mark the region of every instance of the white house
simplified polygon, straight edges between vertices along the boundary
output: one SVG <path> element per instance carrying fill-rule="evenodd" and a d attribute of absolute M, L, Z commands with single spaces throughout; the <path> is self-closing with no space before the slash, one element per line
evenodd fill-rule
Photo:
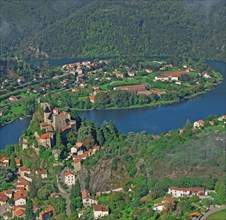
<path fill-rule="evenodd" d="M 45 170 L 36 170 L 36 172 L 35 173 L 41 176 L 42 179 L 46 179 L 47 177 L 47 171 Z"/>
<path fill-rule="evenodd" d="M 64 174 L 65 180 L 66 181 L 64 181 L 66 185 L 70 186 L 75 185 L 75 175 L 70 171 L 66 171 Z"/>
<path fill-rule="evenodd" d="M 77 152 L 77 147 L 76 146 L 72 146 L 71 149 L 71 154 L 76 154 Z"/>
<path fill-rule="evenodd" d="M 162 212 L 166 205 L 167 204 L 171 204 L 174 208 L 175 204 L 175 199 L 171 197 L 172 198 L 165 198 L 160 202 L 162 203 L 155 204 L 155 207 L 154 205 L 153 210 L 160 212 Z"/>
<path fill-rule="evenodd" d="M 203 120 L 199 120 L 195 122 L 194 121 L 193 127 L 195 128 L 199 128 L 204 127 L 205 124 Z"/>
<path fill-rule="evenodd" d="M 105 216 L 109 215 L 109 208 L 107 207 L 105 207 L 101 205 L 95 205 L 93 206 L 94 212 L 94 219 L 97 219 L 102 217 Z"/>
<path fill-rule="evenodd" d="M 26 195 L 24 195 L 24 194 L 20 192 L 16 192 L 14 195 L 14 198 L 15 206 L 21 206 L 26 205 Z"/>
<path fill-rule="evenodd" d="M 91 197 L 90 193 L 86 190 L 85 189 L 81 191 L 82 196 L 82 200 L 84 207 L 92 206 L 93 205 L 97 204 L 98 201 Z"/>
<path fill-rule="evenodd" d="M 187 188 L 182 188 L 171 186 L 168 190 L 168 194 L 170 194 L 174 197 L 176 198 L 181 197 L 187 197 L 196 196 L 194 195 L 199 196 L 206 195 L 205 190 L 203 187 L 199 187 Z"/>

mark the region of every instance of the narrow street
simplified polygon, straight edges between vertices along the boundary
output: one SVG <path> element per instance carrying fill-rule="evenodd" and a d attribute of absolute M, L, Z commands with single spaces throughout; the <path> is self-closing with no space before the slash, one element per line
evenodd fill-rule
<path fill-rule="evenodd" d="M 59 183 L 59 176 L 56 176 L 57 180 L 57 184 L 59 191 L 59 193 L 62 197 L 63 198 L 65 199 L 66 207 L 66 213 L 68 217 L 71 215 L 70 204 L 70 193 L 66 192 L 61 186 Z M 61 177 L 61 174 L 60 175 Z"/>

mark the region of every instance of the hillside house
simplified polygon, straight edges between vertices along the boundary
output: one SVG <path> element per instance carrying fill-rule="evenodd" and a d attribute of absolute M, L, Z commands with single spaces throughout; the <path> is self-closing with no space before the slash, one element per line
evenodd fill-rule
<path fill-rule="evenodd" d="M 168 203 L 172 208 L 174 208 L 176 203 L 174 198 L 170 197 L 172 198 L 164 198 L 160 203 L 156 204 L 155 205 L 153 208 L 153 210 L 160 212 L 162 212 L 165 208 Z"/>
<path fill-rule="evenodd" d="M 11 101 L 17 101 L 19 99 L 15 96 L 10 96 L 8 99 Z"/>
<path fill-rule="evenodd" d="M 188 215 L 191 220 L 195 220 L 199 219 L 199 218 L 201 214 L 202 213 L 196 212 L 192 212 L 194 213 L 191 213 Z"/>
<path fill-rule="evenodd" d="M 72 146 L 71 149 L 71 154 L 76 154 L 78 149 L 77 146 Z"/>
<path fill-rule="evenodd" d="M 40 220 L 46 220 L 52 217 L 54 213 L 55 210 L 53 206 L 48 206 L 46 209 L 46 210 L 40 212 L 39 215 Z"/>
<path fill-rule="evenodd" d="M 15 162 L 17 167 L 20 167 L 21 165 L 21 160 L 17 158 L 16 157 Z"/>
<path fill-rule="evenodd" d="M 13 191 L 11 190 L 4 190 L 3 192 L 8 198 L 12 198 L 13 194 Z"/>
<path fill-rule="evenodd" d="M 43 146 L 48 149 L 51 149 L 53 144 L 53 135 L 52 135 L 49 133 L 45 133 L 36 138 L 37 141 L 39 146 Z"/>
<path fill-rule="evenodd" d="M 95 101 L 95 97 L 96 96 L 92 95 L 88 97 L 90 101 L 90 102 L 94 103 Z"/>
<path fill-rule="evenodd" d="M 4 166 L 7 166 L 5 167 L 9 166 L 10 162 L 10 161 L 9 157 L 4 157 L 0 159 L 0 163 Z"/>
<path fill-rule="evenodd" d="M 6 204 L 8 200 L 8 197 L 4 194 L 6 193 L 0 192 L 0 205 Z"/>
<path fill-rule="evenodd" d="M 182 188 L 171 186 L 168 190 L 168 194 L 170 194 L 174 197 L 176 198 L 181 197 L 186 197 L 197 196 L 201 196 L 206 195 L 205 190 L 203 187 L 199 187 L 187 188 Z"/>
<path fill-rule="evenodd" d="M 29 190 L 30 183 L 28 183 L 30 182 L 26 180 L 21 177 L 19 177 L 16 183 L 16 185 L 15 185 L 18 190 L 26 190 L 24 189 Z"/>
<path fill-rule="evenodd" d="M 204 127 L 205 124 L 203 120 L 199 120 L 195 122 L 194 121 L 193 127 L 195 128 L 199 128 Z"/>
<path fill-rule="evenodd" d="M 75 175 L 70 171 L 66 171 L 64 174 L 64 183 L 68 186 L 76 185 L 75 184 Z"/>
<path fill-rule="evenodd" d="M 92 197 L 91 196 L 89 192 L 85 189 L 81 191 L 82 197 L 83 206 L 86 207 L 91 206 L 97 204 L 98 201 L 96 200 Z"/>
<path fill-rule="evenodd" d="M 109 215 L 109 208 L 107 206 L 105 207 L 101 205 L 95 205 L 93 206 L 94 214 L 94 219 L 97 219 L 102 217 L 105 216 Z"/>
<path fill-rule="evenodd" d="M 18 174 L 22 177 L 24 177 L 26 173 L 27 174 L 31 174 L 31 169 L 27 167 L 23 166 L 21 167 L 19 167 L 18 170 Z"/>
<path fill-rule="evenodd" d="M 15 206 L 21 206 L 26 205 L 26 195 L 24 195 L 22 191 L 17 191 L 14 195 L 14 200 Z"/>
<path fill-rule="evenodd" d="M 82 168 L 81 160 L 79 159 L 74 159 L 73 162 L 74 171 L 77 172 L 79 172 Z"/>
<path fill-rule="evenodd" d="M 42 179 L 46 179 L 47 177 L 47 170 L 36 170 L 35 172 L 36 174 L 41 176 Z"/>
<path fill-rule="evenodd" d="M 4 116 L 3 115 L 3 109 L 0 109 L 0 117 Z"/>
<path fill-rule="evenodd" d="M 15 206 L 14 208 L 13 206 L 12 213 L 12 217 L 14 218 L 18 218 L 25 219 L 26 212 L 26 208 L 22 206 Z"/>

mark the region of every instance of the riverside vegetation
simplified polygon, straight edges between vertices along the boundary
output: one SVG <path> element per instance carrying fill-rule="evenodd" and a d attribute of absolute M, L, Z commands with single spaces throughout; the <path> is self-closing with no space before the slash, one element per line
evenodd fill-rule
<path fill-rule="evenodd" d="M 60 67 L 49 67 L 45 62 L 39 66 L 29 65 L 19 58 L 1 58 L 1 65 L 2 70 L 1 77 L 1 93 L 0 97 L 1 101 L 0 108 L 2 115 L 0 119 L 1 125 L 11 122 L 17 118 L 32 114 L 37 108 L 37 101 L 46 101 L 52 105 L 67 109 L 68 107 L 78 110 L 100 109 L 121 108 L 134 108 L 148 106 L 155 106 L 161 104 L 168 104 L 181 101 L 203 93 L 222 81 L 222 76 L 205 64 L 203 60 L 196 61 L 192 59 L 182 58 L 170 58 L 163 60 L 156 61 L 148 58 L 136 58 L 132 57 L 122 58 L 117 58 L 110 60 L 99 60 L 78 62 Z M 180 73 L 176 80 L 171 80 L 171 76 L 162 82 L 161 77 L 165 74 L 176 74 Z"/>

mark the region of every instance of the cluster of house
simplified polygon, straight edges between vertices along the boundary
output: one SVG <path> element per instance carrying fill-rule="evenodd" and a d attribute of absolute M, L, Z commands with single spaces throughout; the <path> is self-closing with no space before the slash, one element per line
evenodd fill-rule
<path fill-rule="evenodd" d="M 75 185 L 75 174 L 81 170 L 82 168 L 82 161 L 94 154 L 99 150 L 103 148 L 100 146 L 94 146 L 94 147 L 87 150 L 85 146 L 84 146 L 82 142 L 78 142 L 73 146 L 72 145 L 71 150 L 69 154 L 67 159 L 72 159 L 73 160 L 72 165 L 74 167 L 74 171 L 73 172 L 69 170 L 65 171 L 64 176 L 64 182 L 67 186 L 71 187 L 69 186 Z"/>
<path fill-rule="evenodd" d="M 76 121 L 72 120 L 70 114 L 67 112 L 59 112 L 59 109 L 56 107 L 51 110 L 51 109 L 48 103 L 42 103 L 43 108 L 44 112 L 44 122 L 40 123 L 40 129 L 44 129 L 45 133 L 41 135 L 36 134 L 36 139 L 38 143 L 39 146 L 43 146 L 50 149 L 52 148 L 54 142 L 54 138 L 55 132 L 59 130 L 62 134 L 70 129 L 75 129 L 76 131 Z"/>
<path fill-rule="evenodd" d="M 104 216 L 110 215 L 109 214 L 109 208 L 108 206 L 98 205 L 98 199 L 97 199 L 92 196 L 91 195 L 88 190 L 85 189 L 81 191 L 82 197 L 82 201 L 83 205 L 85 208 L 89 207 L 93 207 L 93 209 L 94 219 L 98 219 Z M 81 218 L 84 214 L 84 210 L 83 210 L 78 213 L 78 217 Z M 99 195 L 97 193 L 96 197 L 98 198 Z"/>
<path fill-rule="evenodd" d="M 202 120 L 197 120 L 199 121 L 195 121 L 193 124 L 193 128 L 195 129 L 199 129 L 205 126 L 205 122 Z M 226 114 L 221 115 L 219 118 L 218 116 L 218 121 L 226 121 Z M 209 121 L 210 126 L 211 125 L 214 125 L 214 121 Z"/>
<path fill-rule="evenodd" d="M 173 210 L 174 210 L 176 206 L 176 202 L 175 198 L 185 198 L 195 196 L 199 196 L 197 197 L 203 196 L 207 196 L 208 194 L 208 192 L 202 187 L 183 188 L 173 186 L 168 188 L 168 194 L 172 195 L 170 196 L 172 197 L 166 197 L 159 203 L 154 205 L 153 210 L 160 212 L 164 211 L 168 207 L 169 207 Z M 197 219 L 201 214 L 197 212 L 193 212 L 195 213 L 190 213 L 189 216 L 190 219 Z"/>
<path fill-rule="evenodd" d="M 61 69 L 62 71 L 66 71 L 65 70 L 75 75 L 77 73 L 78 75 L 83 74 L 85 68 L 88 68 L 89 69 L 98 67 L 100 64 L 105 64 L 106 66 L 109 62 L 109 60 L 97 60 L 93 62 L 87 61 L 79 62 L 63 65 Z M 99 70 L 89 70 L 94 73 L 98 71 Z"/>
<path fill-rule="evenodd" d="M 9 190 L 5 190 L 1 192 L 0 193 L 1 216 L 8 215 L 8 213 L 11 213 L 13 218 L 17 218 L 16 217 L 24 219 L 26 214 L 26 205 L 28 192 L 30 189 L 30 185 L 32 181 L 32 176 L 35 175 L 39 175 L 44 182 L 46 178 L 47 180 L 47 175 L 48 175 L 46 170 L 43 170 L 31 169 L 22 165 L 21 160 L 17 158 L 15 161 L 17 168 L 18 178 L 15 184 L 13 184 L 14 188 L 15 189 Z M 47 219 L 46 217 L 52 215 L 54 211 L 54 207 L 49 207 L 45 210 L 40 212 L 38 220 L 42 220 Z M 1 163 L 1 165 L 5 166 L 9 166 L 10 165 L 10 161 L 8 157 L 4 157 L 0 159 Z M 9 204 L 9 200 L 13 198 L 14 203 L 13 205 Z"/>

